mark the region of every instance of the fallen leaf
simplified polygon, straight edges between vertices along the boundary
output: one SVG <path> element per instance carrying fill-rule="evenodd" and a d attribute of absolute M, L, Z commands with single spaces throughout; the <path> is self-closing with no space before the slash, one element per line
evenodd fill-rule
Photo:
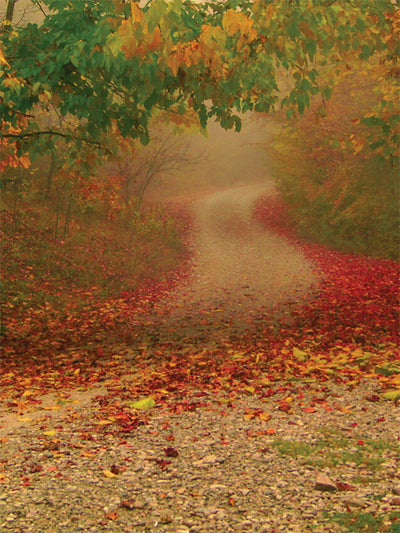
<path fill-rule="evenodd" d="M 116 474 L 109 470 L 105 469 L 104 471 L 103 469 L 103 475 L 108 478 L 112 478 L 116 476 Z"/>
<path fill-rule="evenodd" d="M 335 483 L 325 474 L 321 473 L 317 475 L 316 480 L 315 487 L 317 490 L 326 491 L 336 491 L 337 487 Z"/>
<path fill-rule="evenodd" d="M 177 457 L 179 454 L 179 452 L 175 449 L 171 447 L 166 447 L 168 448 L 164 448 L 164 453 L 165 451 L 166 456 L 171 457 Z"/>
<path fill-rule="evenodd" d="M 135 402 L 128 403 L 129 407 L 136 409 L 147 409 L 151 408 L 155 406 L 155 402 L 152 396 L 149 397 Z"/>

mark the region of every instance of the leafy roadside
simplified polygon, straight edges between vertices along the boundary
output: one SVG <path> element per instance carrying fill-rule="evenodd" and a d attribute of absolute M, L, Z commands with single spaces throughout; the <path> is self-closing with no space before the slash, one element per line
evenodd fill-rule
<path fill-rule="evenodd" d="M 255 208 L 255 215 L 260 222 L 300 246 L 307 257 L 317 265 L 322 279 L 315 296 L 299 308 L 285 311 L 280 319 L 279 328 L 280 341 L 278 350 L 286 359 L 290 371 L 306 377 L 308 373 L 319 374 L 320 378 L 343 380 L 354 384 L 363 379 L 378 378 L 386 392 L 386 398 L 397 400 L 400 396 L 399 317 L 398 291 L 400 271 L 399 264 L 395 261 L 352 255 L 332 250 L 320 245 L 299 240 L 294 233 L 286 207 L 279 196 L 260 198 Z"/>
<path fill-rule="evenodd" d="M 142 417 L 131 410 L 127 402 L 146 400 L 163 403 L 172 399 L 183 399 L 182 409 L 190 408 L 190 397 L 198 390 L 216 392 L 273 393 L 275 383 L 283 380 L 311 382 L 337 381 L 354 388 L 361 381 L 379 380 L 384 399 L 397 400 L 399 396 L 400 362 L 398 343 L 396 286 L 399 274 L 399 266 L 391 261 L 352 256 L 331 251 L 321 246 L 298 241 L 291 230 L 279 198 L 260 199 L 254 214 L 264 224 L 297 243 L 308 257 L 318 264 L 323 280 L 316 291 L 303 306 L 291 306 L 260 317 L 258 331 L 243 331 L 236 341 L 223 341 L 217 346 L 186 346 L 184 339 L 177 343 L 159 341 L 150 345 L 144 340 L 149 329 L 163 327 L 152 311 L 158 300 L 172 289 L 174 282 L 188 275 L 185 267 L 168 280 L 143 284 L 140 290 L 99 301 L 94 294 L 86 293 L 87 301 L 85 308 L 71 308 L 68 314 L 54 317 L 49 306 L 26 311 L 23 321 L 18 318 L 11 322 L 13 334 L 7 337 L 3 349 L 2 398 L 8 398 L 9 406 L 21 411 L 40 402 L 40 395 L 54 390 L 65 393 L 77 387 L 88 388 L 100 383 L 108 388 L 111 397 L 102 404 L 105 411 L 100 417 L 111 417 L 108 423 L 126 426 L 138 424 Z M 291 400 L 282 401 L 278 407 L 283 411 L 291 409 Z M 370 401 L 379 401 L 383 396 L 373 395 Z"/>

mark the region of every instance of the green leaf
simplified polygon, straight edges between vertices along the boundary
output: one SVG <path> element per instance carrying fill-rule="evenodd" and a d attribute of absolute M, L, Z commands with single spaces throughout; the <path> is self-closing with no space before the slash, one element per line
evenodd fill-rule
<path fill-rule="evenodd" d="M 156 26 L 157 26 L 164 15 L 167 13 L 168 3 L 163 0 L 159 0 L 151 3 L 146 14 L 146 19 L 149 24 L 149 31 L 153 31 Z"/>
<path fill-rule="evenodd" d="M 306 50 L 308 53 L 310 57 L 310 59 L 313 59 L 316 53 L 317 49 L 317 42 L 314 40 L 308 40 L 306 44 Z"/>
<path fill-rule="evenodd" d="M 155 406 L 155 402 L 152 396 L 149 397 L 135 402 L 132 402 L 128 403 L 128 406 L 135 409 L 143 409 L 141 410 L 149 409 Z"/>
<path fill-rule="evenodd" d="M 396 390 L 392 390 L 387 392 L 383 394 L 383 397 L 384 399 L 394 401 L 400 399 L 400 389 Z"/>

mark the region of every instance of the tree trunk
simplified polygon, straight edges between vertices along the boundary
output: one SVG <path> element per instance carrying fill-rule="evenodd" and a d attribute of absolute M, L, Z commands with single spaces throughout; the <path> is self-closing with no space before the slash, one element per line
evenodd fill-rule
<path fill-rule="evenodd" d="M 71 219 L 72 207 L 72 194 L 70 194 L 67 205 L 66 210 L 64 225 L 63 236 L 65 238 L 69 235 L 69 231 Z"/>
<path fill-rule="evenodd" d="M 6 20 L 10 22 L 12 22 L 15 4 L 16 0 L 8 0 L 6 12 Z"/>
<path fill-rule="evenodd" d="M 46 182 L 46 186 L 45 190 L 44 197 L 46 200 L 50 198 L 51 191 L 52 185 L 52 179 L 54 174 L 56 163 L 56 158 L 54 152 L 51 152 L 51 156 L 50 167 L 47 175 Z"/>

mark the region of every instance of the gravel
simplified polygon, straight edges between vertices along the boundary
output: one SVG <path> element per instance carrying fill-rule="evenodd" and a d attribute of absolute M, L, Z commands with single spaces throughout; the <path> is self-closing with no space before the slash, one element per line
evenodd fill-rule
<path fill-rule="evenodd" d="M 83 391 L 80 398 L 63 409 L 50 415 L 43 409 L 38 409 L 40 416 L 30 422 L 15 424 L 10 432 L 3 431 L 0 459 L 0 530 L 20 533 L 98 531 L 127 532 L 233 532 L 237 531 L 266 532 L 322 532 L 345 531 L 332 518 L 335 513 L 372 513 L 386 522 L 400 510 L 399 409 L 394 403 L 366 400 L 375 389 L 371 382 L 349 392 L 344 386 L 279 383 L 274 385 L 274 394 L 217 396 L 203 395 L 199 390 L 189 408 L 181 411 L 182 402 L 176 401 L 150 409 L 147 423 L 128 433 L 121 433 L 111 425 L 95 425 L 98 397 L 92 400 Z M 317 394 L 327 399 L 314 413 L 306 413 L 303 409 Z M 323 491 L 316 481 L 320 475 L 327 477 L 337 489 Z M 290 412 L 279 411 L 280 402 L 289 395 L 295 398 Z M 309 454 L 293 453 L 297 443 L 308 446 Z M 282 442 L 290 448 L 287 454 L 282 452 Z"/>

